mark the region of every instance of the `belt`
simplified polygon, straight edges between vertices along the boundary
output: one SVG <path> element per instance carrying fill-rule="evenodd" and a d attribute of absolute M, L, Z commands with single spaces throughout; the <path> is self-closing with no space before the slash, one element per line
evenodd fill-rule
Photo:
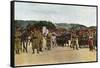
<path fill-rule="evenodd" d="M 37 39 L 37 37 L 33 37 L 33 39 Z"/>

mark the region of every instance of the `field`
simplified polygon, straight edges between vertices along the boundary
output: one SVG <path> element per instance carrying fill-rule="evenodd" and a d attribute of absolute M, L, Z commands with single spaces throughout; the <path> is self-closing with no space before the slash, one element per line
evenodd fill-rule
<path fill-rule="evenodd" d="M 28 53 L 24 53 L 18 54 L 15 55 L 15 62 L 16 66 L 20 66 L 21 64 L 21 66 L 26 65 L 34 65 L 49 64 L 64 63 L 68 63 L 81 62 L 96 61 L 96 51 L 95 50 L 92 52 L 88 50 L 90 49 L 86 48 L 82 48 L 78 50 L 73 50 L 72 48 L 68 47 L 59 47 L 53 48 L 49 51 L 40 52 L 39 54 L 35 53 L 36 54 L 32 54 L 31 50 L 31 46 L 29 46 L 28 49 Z"/>

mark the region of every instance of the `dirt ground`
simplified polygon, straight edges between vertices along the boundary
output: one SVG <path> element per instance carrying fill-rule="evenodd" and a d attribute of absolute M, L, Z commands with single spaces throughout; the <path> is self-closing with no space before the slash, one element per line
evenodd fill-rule
<path fill-rule="evenodd" d="M 68 47 L 59 47 L 53 48 L 49 51 L 40 52 L 39 54 L 35 53 L 36 54 L 32 54 L 32 50 L 31 47 L 32 46 L 28 47 L 28 53 L 24 53 L 18 54 L 15 55 L 15 65 L 17 66 L 30 65 L 34 65 L 49 64 L 63 63 L 67 63 L 80 62 L 95 61 L 96 61 L 96 51 L 95 50 L 92 52 L 88 50 L 90 49 L 86 48 L 82 48 L 78 50 L 73 50 L 72 48 Z"/>

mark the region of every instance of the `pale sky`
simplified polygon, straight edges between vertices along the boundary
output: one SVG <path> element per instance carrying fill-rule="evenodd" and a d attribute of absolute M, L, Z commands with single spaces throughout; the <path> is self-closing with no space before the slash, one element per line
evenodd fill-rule
<path fill-rule="evenodd" d="M 89 7 L 83 6 L 67 5 L 63 5 L 51 4 L 47 4 L 33 3 L 19 2 L 15 2 L 15 20 L 38 20 L 36 21 L 41 20 L 43 20 L 50 21 L 54 23 L 75 23 L 82 24 L 86 26 L 96 26 L 96 7 Z"/>

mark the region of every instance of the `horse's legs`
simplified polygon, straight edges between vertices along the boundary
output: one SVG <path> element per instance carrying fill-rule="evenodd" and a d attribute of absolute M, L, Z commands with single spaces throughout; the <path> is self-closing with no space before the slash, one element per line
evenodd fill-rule
<path fill-rule="evenodd" d="M 78 40 L 76 40 L 76 48 L 78 51 L 79 45 Z"/>
<path fill-rule="evenodd" d="M 26 51 L 27 52 L 28 52 L 27 47 L 28 49 L 28 40 L 26 40 L 26 49 L 25 47 Z"/>
<path fill-rule="evenodd" d="M 22 41 L 23 48 L 23 52 L 25 52 L 25 43 L 26 42 Z"/>

